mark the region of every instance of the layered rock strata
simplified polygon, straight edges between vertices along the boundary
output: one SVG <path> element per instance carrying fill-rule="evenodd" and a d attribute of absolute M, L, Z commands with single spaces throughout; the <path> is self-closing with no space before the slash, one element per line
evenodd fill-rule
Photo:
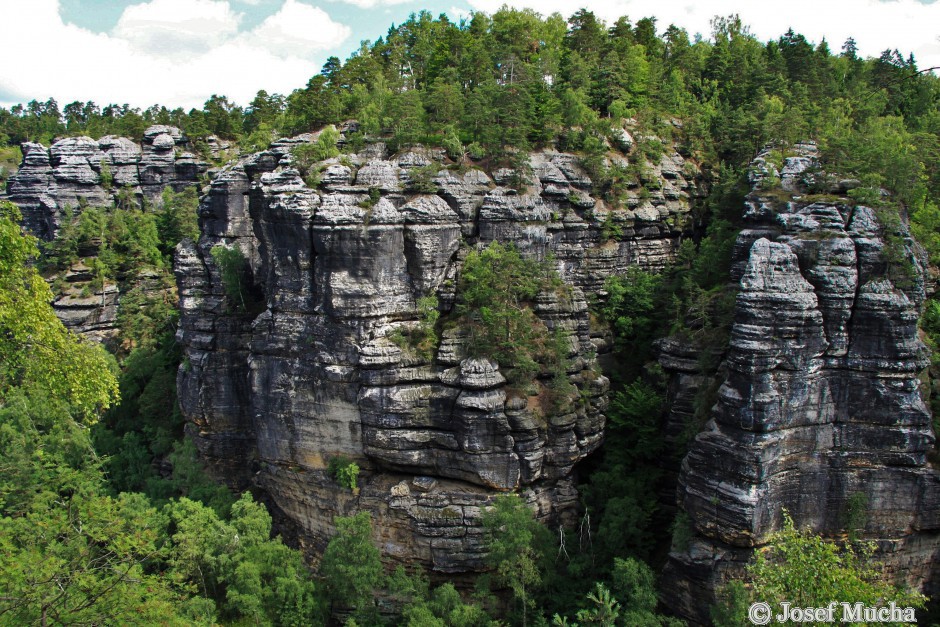
<path fill-rule="evenodd" d="M 890 575 L 902 584 L 929 588 L 935 585 L 933 567 L 940 552 L 940 475 L 926 461 L 934 442 L 929 411 L 922 400 L 918 375 L 927 364 L 927 352 L 918 337 L 917 320 L 924 297 L 923 257 L 903 226 L 890 231 L 879 217 L 880 212 L 838 194 L 807 196 L 805 187 L 817 176 L 815 146 L 799 145 L 778 171 L 762 154 L 753 167 L 754 191 L 748 196 L 745 217 L 750 225 L 739 234 L 733 275 L 739 286 L 730 343 L 724 367 L 727 373 L 705 429 L 697 435 L 681 467 L 678 501 L 691 527 L 688 544 L 674 545 L 664 579 L 664 603 L 673 611 L 695 623 L 709 623 L 708 610 L 717 588 L 729 577 L 740 577 L 751 552 L 781 527 L 785 509 L 798 525 L 835 539 L 850 533 L 875 541 Z M 681 364 L 663 365 L 687 378 Z"/>
<path fill-rule="evenodd" d="M 106 136 L 96 140 L 86 137 L 73 137 L 58 140 L 49 148 L 37 143 L 23 143 L 23 162 L 18 172 L 9 179 L 5 195 L 20 207 L 25 227 L 42 240 L 53 240 L 63 226 L 86 207 L 111 207 L 127 195 L 142 206 L 160 205 L 163 190 L 168 187 L 176 191 L 198 184 L 209 166 L 189 151 L 189 142 L 177 127 L 156 125 L 146 129 L 140 145 L 125 137 Z M 78 263 L 56 277 L 61 287 L 53 303 L 57 315 L 66 327 L 94 341 L 105 342 L 115 339 L 117 334 L 117 317 L 122 287 L 113 281 L 97 286 L 88 265 Z M 167 287 L 152 274 L 144 273 L 130 287 L 139 285 L 153 293 L 166 291 Z"/>
<path fill-rule="evenodd" d="M 180 246 L 176 267 L 182 310 L 179 338 L 187 355 L 178 380 L 181 404 L 199 449 L 218 474 L 237 486 L 259 485 L 298 531 L 299 539 L 308 549 L 322 548 L 333 533 L 333 517 L 367 509 L 376 520 L 375 532 L 386 555 L 450 574 L 482 567 L 480 510 L 500 491 L 520 490 L 547 523 L 570 524 L 578 501 L 571 474 L 576 463 L 601 445 L 608 383 L 597 369 L 585 294 L 599 288 L 610 274 L 637 263 L 653 269 L 667 263 L 688 223 L 689 190 L 682 158 L 673 153 L 647 168 L 661 173 L 668 184 L 630 206 L 615 210 L 590 195 L 592 184 L 573 155 L 544 151 L 531 156 L 532 173 L 522 190 L 510 189 L 508 173 L 440 166 L 441 152 L 419 148 L 388 157 L 382 144 L 319 164 L 319 187 L 311 190 L 292 163 L 291 147 L 313 136 L 276 142 L 271 149 L 224 168 L 200 206 L 201 240 Z M 575 393 L 552 403 L 548 373 L 527 389 L 510 386 L 496 361 L 472 356 L 460 326 L 438 325 L 439 344 L 428 356 L 406 340 L 421 323 L 417 300 L 435 295 L 445 321 L 451 313 L 467 248 L 495 241 L 513 242 L 525 255 L 552 259 L 570 289 L 540 295 L 532 308 L 549 329 L 560 332 L 568 347 L 567 375 Z M 219 246 L 239 249 L 249 264 L 249 280 L 258 297 L 257 307 L 236 307 L 225 291 L 211 250 Z M 343 455 L 363 468 L 356 495 L 328 476 L 328 462 Z"/>
<path fill-rule="evenodd" d="M 53 239 L 64 222 L 70 219 L 85 206 L 110 207 L 119 193 L 128 190 L 137 198 L 156 204 L 165 187 L 170 186 L 177 191 L 198 183 L 208 166 L 189 151 L 189 142 L 177 127 L 156 125 L 146 129 L 140 145 L 125 137 L 107 136 L 97 140 L 87 137 L 72 137 L 58 140 L 50 147 L 28 142 L 22 145 L 23 162 L 17 173 L 7 181 L 6 196 L 21 207 L 24 225 L 36 236 L 46 240 Z"/>

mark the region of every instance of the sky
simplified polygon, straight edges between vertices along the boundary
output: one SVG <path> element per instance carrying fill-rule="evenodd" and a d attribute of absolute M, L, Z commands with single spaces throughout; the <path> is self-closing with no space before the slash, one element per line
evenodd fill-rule
<path fill-rule="evenodd" d="M 213 94 L 224 95 L 245 106 L 259 89 L 284 94 L 304 86 L 331 54 L 344 59 L 365 40 L 373 41 L 422 8 L 436 16 L 444 12 L 456 22 L 476 11 L 493 12 L 505 4 L 518 8 L 531 8 L 544 15 L 557 11 L 567 18 L 580 6 L 570 0 L 0 0 L 0 41 L 4 41 L 4 59 L 0 66 L 0 106 L 54 97 L 61 106 L 76 100 L 137 106 L 200 107 Z M 835 52 L 850 35 L 856 40 L 860 55 L 877 56 L 884 48 L 899 49 L 905 57 L 912 52 L 920 68 L 940 65 L 940 0 L 789 0 L 785 3 L 736 0 L 597 0 L 582 4 L 610 24 L 623 14 L 635 21 L 654 15 L 660 33 L 671 23 L 708 38 L 712 16 L 737 13 L 761 41 L 777 38 L 791 27 L 815 44 L 825 39 Z"/>

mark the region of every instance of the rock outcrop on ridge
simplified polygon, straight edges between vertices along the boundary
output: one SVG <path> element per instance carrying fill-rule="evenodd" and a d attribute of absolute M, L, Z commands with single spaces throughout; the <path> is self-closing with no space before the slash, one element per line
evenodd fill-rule
<path fill-rule="evenodd" d="M 52 240 L 63 223 L 86 206 L 97 207 L 111 206 L 119 193 L 127 189 L 138 199 L 145 199 L 155 205 L 166 185 L 178 190 L 198 183 L 201 175 L 207 171 L 208 165 L 189 151 L 189 142 L 177 127 L 154 124 L 145 131 L 141 145 L 128 138 L 109 136 L 96 140 L 89 137 L 71 137 L 58 140 L 48 148 L 40 144 L 27 142 L 22 145 L 23 162 L 18 172 L 7 181 L 6 196 L 21 208 L 24 226 L 41 239 Z"/>
<path fill-rule="evenodd" d="M 388 156 L 382 143 L 319 165 L 318 187 L 309 188 L 292 162 L 291 149 L 299 140 L 282 140 L 267 150 L 224 168 L 200 205 L 201 239 L 179 247 L 176 267 L 182 310 L 179 338 L 187 356 L 177 378 L 181 404 L 197 446 L 218 475 L 235 485 L 262 487 L 308 549 L 322 548 L 333 533 L 333 517 L 369 510 L 382 551 L 393 559 L 420 563 L 437 572 L 467 572 L 482 567 L 480 511 L 498 492 L 518 489 L 552 526 L 573 522 L 578 500 L 571 469 L 602 444 L 608 382 L 598 368 L 585 294 L 599 290 L 607 276 L 634 264 L 656 269 L 668 262 L 689 222 L 689 169 L 674 152 L 647 168 L 663 181 L 652 193 L 632 193 L 633 203 L 615 210 L 591 195 L 592 183 L 573 155 L 547 151 L 531 154 L 531 173 L 521 191 L 508 187 L 512 172 L 441 166 L 442 152 L 416 148 Z M 570 290 L 541 294 L 533 309 L 549 329 L 560 331 L 568 346 L 567 375 L 575 393 L 556 405 L 546 401 L 545 383 L 522 390 L 510 385 L 494 360 L 470 356 L 462 328 L 441 325 L 439 346 L 428 357 L 399 340 L 420 323 L 417 299 L 434 295 L 446 320 L 456 300 L 461 266 L 469 248 L 495 241 L 514 244 L 523 254 L 552 260 Z M 225 292 L 213 248 L 237 248 L 248 262 L 251 285 L 245 306 L 236 306 Z M 356 493 L 338 484 L 326 471 L 330 461 L 344 456 L 363 468 Z"/>
<path fill-rule="evenodd" d="M 782 527 L 783 510 L 787 510 L 797 525 L 836 539 L 850 533 L 877 542 L 878 556 L 900 584 L 934 587 L 933 569 L 940 552 L 940 475 L 926 460 L 934 442 L 930 413 L 923 401 L 918 376 L 927 364 L 927 351 L 918 337 L 917 320 L 924 297 L 924 259 L 902 223 L 884 219 L 885 214 L 841 194 L 852 182 L 832 182 L 829 194 L 808 195 L 806 186 L 818 173 L 814 145 L 802 144 L 777 167 L 770 163 L 768 150 L 757 159 L 752 169 L 753 192 L 748 196 L 745 217 L 750 224 L 737 238 L 733 279 L 739 286 L 730 343 L 723 370 L 727 373 L 705 429 L 697 435 L 681 467 L 678 502 L 690 527 L 687 542 L 674 544 L 663 582 L 665 606 L 696 624 L 709 622 L 708 609 L 717 588 L 730 576 L 741 576 L 753 549 Z M 663 366 L 680 377 L 692 377 L 691 361 L 674 358 L 676 351 L 665 347 Z"/>
<path fill-rule="evenodd" d="M 146 130 L 140 145 L 127 138 L 107 135 L 98 140 L 87 137 L 72 137 L 58 140 L 49 148 L 37 143 L 23 143 L 23 164 L 7 183 L 6 196 L 20 207 L 25 227 L 40 239 L 52 241 L 63 226 L 86 207 L 113 207 L 121 194 L 133 202 L 154 206 L 160 204 L 162 191 L 168 186 L 176 191 L 199 184 L 209 166 L 189 151 L 189 142 L 177 127 L 154 124 Z M 89 266 L 78 262 L 59 276 L 62 287 L 53 304 L 56 314 L 67 328 L 95 341 L 109 341 L 117 335 L 117 318 L 121 289 L 117 283 L 108 281 L 96 286 Z M 172 285 L 166 285 L 154 273 L 145 273 L 138 282 L 151 292 L 166 292 L 167 298 L 173 299 Z"/>

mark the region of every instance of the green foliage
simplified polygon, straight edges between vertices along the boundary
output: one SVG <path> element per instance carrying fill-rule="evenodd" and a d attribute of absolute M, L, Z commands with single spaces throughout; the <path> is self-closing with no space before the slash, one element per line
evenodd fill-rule
<path fill-rule="evenodd" d="M 379 550 L 372 543 L 371 538 L 372 528 L 369 513 L 362 512 L 351 517 L 336 517 L 335 522 L 337 534 L 329 543 L 323 555 L 320 568 L 327 594 L 331 604 L 352 609 L 355 616 L 367 615 L 374 606 L 373 593 L 380 586 L 382 575 L 382 568 Z"/>
<path fill-rule="evenodd" d="M 597 581 L 593 588 L 586 596 L 587 606 L 577 610 L 575 614 L 576 622 L 572 622 L 558 614 L 554 615 L 552 624 L 559 627 L 565 626 L 572 627 L 592 625 L 635 627 L 678 627 L 685 624 L 681 621 L 657 614 L 656 609 L 658 601 L 655 586 L 655 576 L 651 568 L 644 563 L 633 559 L 615 559 L 609 586 Z"/>
<path fill-rule="evenodd" d="M 919 243 L 923 245 L 928 254 L 930 264 L 935 266 L 940 265 L 940 205 L 935 202 L 926 202 L 920 207 L 915 209 L 911 217 L 910 229 L 912 234 Z"/>
<path fill-rule="evenodd" d="M 441 144 L 450 159 L 459 162 L 464 158 L 465 153 L 465 149 L 463 144 L 456 129 L 452 124 L 445 127 L 444 135 Z"/>
<path fill-rule="evenodd" d="M 694 535 L 693 523 L 688 515 L 684 512 L 679 512 L 676 516 L 671 527 L 672 537 L 672 545 L 675 550 L 682 551 L 687 550 Z"/>
<path fill-rule="evenodd" d="M 176 402 L 175 376 L 180 354 L 171 337 L 163 337 L 158 345 L 138 348 L 132 351 L 125 360 L 119 381 L 123 402 L 108 411 L 93 432 L 96 448 L 99 452 L 108 456 L 106 464 L 110 479 L 116 491 L 146 491 L 153 497 L 158 495 L 148 490 L 148 483 L 157 478 L 152 466 L 155 458 L 168 454 L 172 449 L 173 443 L 182 437 L 183 420 Z"/>
<path fill-rule="evenodd" d="M 146 268 L 161 269 L 168 265 L 163 256 L 164 245 L 161 241 L 158 220 L 160 216 L 140 209 L 133 198 L 122 191 L 116 207 L 110 208 L 86 207 L 70 221 L 64 224 L 55 240 L 44 245 L 44 253 L 41 266 L 45 272 L 63 270 L 82 260 L 95 270 L 99 281 L 134 275 Z"/>
<path fill-rule="evenodd" d="M 596 468 L 583 488 L 583 498 L 596 524 L 592 562 L 598 576 L 611 566 L 615 557 L 648 557 L 657 541 L 656 528 L 664 524 L 658 517 L 657 487 L 662 475 L 659 463 L 667 452 L 662 437 L 661 421 L 664 404 L 664 393 L 658 380 L 638 379 L 613 394 L 608 412 L 608 445 L 605 449 L 603 463 Z"/>
<path fill-rule="evenodd" d="M 38 255 L 35 239 L 22 233 L 19 221 L 21 217 L 18 208 L 10 202 L 0 202 L 0 399 L 5 399 L 16 387 L 36 392 L 44 391 L 67 402 L 78 417 L 88 422 L 96 420 L 99 412 L 119 399 L 117 382 L 102 349 L 85 343 L 64 328 L 49 305 L 53 298 L 49 287 L 29 263 Z"/>
<path fill-rule="evenodd" d="M 339 156 L 339 151 L 336 145 L 341 135 L 335 126 L 331 125 L 322 129 L 315 142 L 296 145 L 291 150 L 294 162 L 303 177 L 306 177 L 313 173 L 313 166 L 318 163 Z"/>
<path fill-rule="evenodd" d="M 250 270 L 247 259 L 238 247 L 230 247 L 222 245 L 217 245 L 211 249 L 211 255 L 219 270 L 222 286 L 233 310 L 247 313 L 252 303 L 248 275 Z"/>
<path fill-rule="evenodd" d="M 825 607 L 832 601 L 853 603 L 860 602 L 867 606 L 884 605 L 893 600 L 900 607 L 924 607 L 925 599 L 922 595 L 898 589 L 889 583 L 881 565 L 871 560 L 874 544 L 858 543 L 848 545 L 843 548 L 807 531 L 797 529 L 791 517 L 784 513 L 784 529 L 771 536 L 767 548 L 756 551 L 752 562 L 747 569 L 747 595 L 750 602 L 763 601 L 777 609 L 781 601 L 789 601 L 796 607 Z M 725 594 L 725 605 L 714 612 L 713 617 L 721 617 L 725 625 L 746 624 L 746 615 L 734 614 L 729 610 L 735 609 L 739 612 L 747 606 L 741 602 L 741 587 L 735 587 Z"/>
<path fill-rule="evenodd" d="M 323 607 L 312 579 L 302 562 L 301 555 L 285 546 L 279 538 L 271 539 L 271 519 L 264 507 L 246 493 L 231 507 L 231 520 L 223 520 L 211 509 L 195 501 L 184 498 L 167 506 L 169 546 L 166 552 L 165 564 L 169 569 L 169 578 L 195 597 L 209 601 L 199 606 L 209 619 L 217 608 L 219 618 L 228 621 L 243 621 L 267 625 L 302 625 L 323 621 Z"/>
<path fill-rule="evenodd" d="M 857 540 L 858 531 L 863 530 L 867 523 L 869 506 L 867 494 L 861 492 L 855 492 L 845 502 L 841 517 L 843 527 L 848 533 L 850 540 Z"/>
<path fill-rule="evenodd" d="M 419 320 L 417 325 L 411 327 L 404 331 L 397 329 L 389 335 L 389 339 L 396 343 L 399 347 L 425 362 L 430 362 L 433 358 L 438 345 L 439 339 L 436 327 L 440 315 L 438 298 L 434 295 L 418 298 L 416 302 Z"/>
<path fill-rule="evenodd" d="M 481 519 L 485 532 L 485 543 L 488 551 L 487 562 L 494 570 L 494 582 L 501 587 L 508 588 L 515 602 L 515 611 L 523 625 L 527 624 L 529 614 L 535 607 L 535 593 L 542 584 L 545 570 L 544 560 L 547 546 L 550 542 L 550 535 L 547 529 L 534 520 L 532 511 L 517 494 L 505 494 L 496 496 L 491 507 L 484 511 Z"/>
<path fill-rule="evenodd" d="M 900 289 L 910 289 L 917 280 L 917 269 L 911 252 L 908 247 L 898 208 L 885 204 L 875 205 L 875 214 L 881 226 L 883 245 L 881 252 L 881 259 L 886 265 L 886 272 L 889 279 Z"/>
<path fill-rule="evenodd" d="M 111 190 L 114 182 L 114 178 L 108 162 L 105 158 L 100 161 L 99 181 L 102 187 L 106 190 Z"/>
<path fill-rule="evenodd" d="M 315 161 L 323 161 L 338 156 L 339 152 L 337 145 L 341 135 L 334 125 L 329 125 L 322 129 L 316 140 L 312 145 L 313 149 L 311 157 Z"/>
<path fill-rule="evenodd" d="M 638 140 L 635 150 L 651 163 L 658 164 L 665 153 L 665 147 L 662 140 L 654 137 L 644 137 Z"/>
<path fill-rule="evenodd" d="M 754 623 L 746 618 L 748 609 L 751 603 L 748 589 L 743 581 L 733 580 L 722 586 L 716 593 L 717 602 L 710 608 L 710 616 L 715 627 L 745 627 Z"/>
<path fill-rule="evenodd" d="M 359 206 L 365 209 L 370 209 L 376 205 L 381 198 L 381 190 L 376 187 L 370 187 L 369 190 L 368 197 L 364 200 L 359 203 Z"/>
<path fill-rule="evenodd" d="M 357 480 L 360 470 L 359 466 L 354 462 L 343 456 L 339 456 L 331 458 L 328 465 L 328 472 L 333 479 L 342 486 L 358 494 Z"/>
<path fill-rule="evenodd" d="M 601 239 L 608 241 L 612 240 L 617 241 L 623 238 L 623 227 L 615 222 L 613 212 L 608 211 L 601 226 Z"/>
<path fill-rule="evenodd" d="M 7 180 L 12 174 L 16 172 L 23 158 L 22 152 L 19 146 L 5 146 L 4 142 L 0 141 L 0 188 L 4 187 Z M 0 140 L 3 138 L 3 134 L 0 130 Z"/>
<path fill-rule="evenodd" d="M 261 123 L 256 129 L 252 131 L 243 139 L 242 144 L 243 149 L 248 152 L 260 152 L 268 149 L 275 138 L 275 132 L 273 127 L 268 123 Z"/>
<path fill-rule="evenodd" d="M 32 510 L 20 516 L 0 518 L 0 615 L 11 624 L 137 624 L 142 622 L 174 625 L 209 624 L 188 615 L 186 599 L 160 576 L 148 571 L 147 564 L 160 550 L 159 526 L 153 521 L 158 515 L 138 495 L 124 495 L 117 500 L 81 490 L 62 499 L 49 500 L 44 511 Z"/>
<path fill-rule="evenodd" d="M 414 595 L 412 600 L 403 610 L 401 623 L 410 627 L 429 627 L 433 626 L 448 627 L 485 627 L 496 624 L 478 604 L 465 602 L 452 583 L 445 583 L 429 593 L 426 588 Z"/>
<path fill-rule="evenodd" d="M 484 249 L 470 252 L 464 263 L 458 287 L 459 302 L 456 310 L 471 334 L 470 349 L 475 355 L 494 358 L 503 368 L 508 369 L 507 376 L 513 383 L 524 384 L 530 382 L 545 367 L 550 371 L 561 369 L 567 356 L 565 350 L 552 340 L 554 336 L 535 314 L 533 309 L 536 298 L 541 291 L 564 289 L 560 279 L 548 263 L 525 258 L 513 247 L 494 242 Z"/>
<path fill-rule="evenodd" d="M 440 164 L 434 162 L 425 166 L 409 169 L 409 178 L 408 191 L 421 194 L 435 194 L 439 191 L 435 178 L 440 170 Z"/>
<path fill-rule="evenodd" d="M 647 361 L 649 348 L 654 337 L 662 331 L 661 324 L 660 291 L 662 290 L 663 276 L 647 272 L 634 266 L 624 275 L 607 278 L 604 288 L 607 293 L 607 299 L 600 311 L 606 321 L 612 325 L 616 340 L 623 344 L 628 344 L 632 347 L 643 347 L 630 360 L 636 368 Z M 622 351 L 628 353 L 632 351 Z"/>
<path fill-rule="evenodd" d="M 156 218 L 161 253 L 172 258 L 173 251 L 178 243 L 185 239 L 196 241 L 199 237 L 198 214 L 198 189 L 194 186 L 190 186 L 179 192 L 175 192 L 171 187 L 167 186 L 162 193 L 162 204 Z"/>

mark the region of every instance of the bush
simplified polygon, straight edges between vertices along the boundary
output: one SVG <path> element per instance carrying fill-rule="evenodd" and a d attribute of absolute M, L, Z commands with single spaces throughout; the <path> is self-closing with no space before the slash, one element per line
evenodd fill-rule
<path fill-rule="evenodd" d="M 464 155 L 464 147 L 454 126 L 447 126 L 441 143 L 447 154 L 453 161 L 459 161 L 463 159 Z"/>
<path fill-rule="evenodd" d="M 354 462 L 344 456 L 338 456 L 331 459 L 328 465 L 328 472 L 340 485 L 349 489 L 355 493 L 358 493 L 357 481 L 360 470 L 359 466 Z"/>
<path fill-rule="evenodd" d="M 338 156 L 339 152 L 337 145 L 340 135 L 339 131 L 331 124 L 323 129 L 315 142 L 298 145 L 292 148 L 292 154 L 295 165 L 304 177 L 309 175 L 314 164 Z"/>
<path fill-rule="evenodd" d="M 748 602 L 763 601 L 778 609 L 782 601 L 791 602 L 794 607 L 825 607 L 833 600 L 854 604 L 860 602 L 867 606 L 886 605 L 892 600 L 900 607 L 912 606 L 920 608 L 924 606 L 925 598 L 919 594 L 898 589 L 888 582 L 880 565 L 871 560 L 875 544 L 853 543 L 841 548 L 835 544 L 809 532 L 797 529 L 791 517 L 784 511 L 784 529 L 772 535 L 767 548 L 755 552 L 754 559 L 747 569 L 748 586 L 744 588 L 750 599 L 742 602 L 742 587 L 738 582 L 719 596 L 726 599 L 725 606 L 713 610 L 713 618 L 723 618 L 717 625 L 734 625 L 743 623 Z"/>
<path fill-rule="evenodd" d="M 100 170 L 99 177 L 101 186 L 106 190 L 112 190 L 114 179 L 108 161 L 103 158 L 100 162 Z"/>
<path fill-rule="evenodd" d="M 425 361 L 431 361 L 438 344 L 436 325 L 440 315 L 438 298 L 432 295 L 417 299 L 417 305 L 419 320 L 419 324 L 408 332 L 407 336 L 398 329 L 389 336 L 401 349 L 412 351 L 418 357 Z"/>
<path fill-rule="evenodd" d="M 410 181 L 408 185 L 408 191 L 423 194 L 436 194 L 438 190 L 438 186 L 435 180 L 436 176 L 440 170 L 440 165 L 436 163 L 428 164 L 430 165 L 409 169 Z"/>
<path fill-rule="evenodd" d="M 467 146 L 467 152 L 471 159 L 478 161 L 483 159 L 486 155 L 485 150 L 482 145 L 476 142 L 473 142 Z"/>

